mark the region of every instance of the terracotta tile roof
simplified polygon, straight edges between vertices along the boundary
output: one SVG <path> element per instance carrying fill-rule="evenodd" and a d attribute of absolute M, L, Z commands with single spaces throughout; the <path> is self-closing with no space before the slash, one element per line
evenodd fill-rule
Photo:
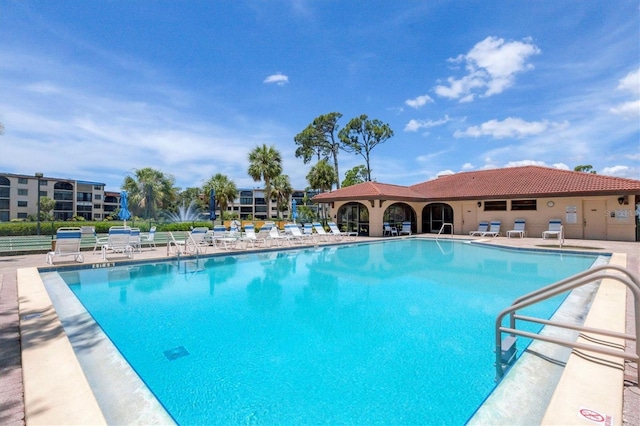
<path fill-rule="evenodd" d="M 408 187 L 374 182 L 367 182 L 314 196 L 314 202 L 371 199 L 398 199 L 420 201 L 465 199 L 512 198 L 556 196 L 566 196 L 605 195 L 618 194 L 623 195 L 640 194 L 640 181 L 615 177 L 536 166 L 517 167 L 458 173 L 444 176 Z"/>
<path fill-rule="evenodd" d="M 329 192 L 322 193 L 315 196 L 313 200 L 317 202 L 329 201 L 352 200 L 383 199 L 392 200 L 396 199 L 401 200 L 425 200 L 425 196 L 418 193 L 408 187 L 404 186 L 380 183 L 376 182 L 365 182 Z"/>
<path fill-rule="evenodd" d="M 640 193 L 640 181 L 615 177 L 536 166 L 517 167 L 458 173 L 444 176 L 409 187 L 431 199 L 450 199 L 499 198 L 511 198 L 545 196 L 553 196 L 609 194 L 622 194 Z"/>

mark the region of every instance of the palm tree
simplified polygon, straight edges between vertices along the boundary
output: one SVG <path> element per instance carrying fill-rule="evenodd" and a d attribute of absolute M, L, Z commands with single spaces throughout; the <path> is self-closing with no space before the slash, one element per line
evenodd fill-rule
<path fill-rule="evenodd" d="M 325 160 L 321 160 L 314 166 L 310 170 L 306 177 L 307 180 L 312 188 L 324 192 L 331 189 L 333 184 L 337 179 L 335 169 Z M 324 215 L 324 208 L 323 208 L 322 211 Z"/>
<path fill-rule="evenodd" d="M 211 190 L 215 191 L 215 197 L 216 203 L 219 207 L 221 214 L 221 219 L 224 219 L 223 215 L 226 211 L 229 204 L 233 205 L 233 203 L 238 193 L 237 187 L 233 181 L 229 180 L 227 176 L 218 172 L 206 182 L 203 187 L 207 200 L 209 199 Z"/>
<path fill-rule="evenodd" d="M 276 177 L 272 180 L 271 198 L 276 198 L 276 206 L 279 219 L 280 217 L 280 213 L 288 208 L 288 204 L 289 198 L 293 192 L 293 189 L 290 183 L 289 176 L 285 175 L 280 175 Z"/>
<path fill-rule="evenodd" d="M 165 209 L 177 200 L 178 188 L 174 187 L 175 179 L 172 175 L 166 175 L 160 171 L 149 167 L 134 170 L 135 178 L 131 176 L 126 176 L 122 188 L 129 193 L 129 201 L 132 208 L 138 208 L 144 210 L 144 217 L 157 219 L 158 210 Z"/>
<path fill-rule="evenodd" d="M 252 150 L 248 155 L 248 159 L 250 163 L 248 170 L 248 174 L 257 182 L 262 180 L 265 184 L 265 198 L 267 198 L 267 209 L 269 209 L 271 189 L 271 180 L 280 175 L 282 171 L 282 160 L 280 152 L 273 146 L 269 147 L 264 144 Z"/>

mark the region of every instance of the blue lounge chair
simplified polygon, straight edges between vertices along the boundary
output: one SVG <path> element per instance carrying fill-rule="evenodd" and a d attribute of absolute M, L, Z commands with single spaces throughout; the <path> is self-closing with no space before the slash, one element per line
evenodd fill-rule
<path fill-rule="evenodd" d="M 384 222 L 383 225 L 383 236 L 397 236 L 398 234 L 397 228 L 390 225 L 389 222 Z"/>
<path fill-rule="evenodd" d="M 493 238 L 498 237 L 501 235 L 500 229 L 501 227 L 501 222 L 499 221 L 492 221 L 490 225 L 490 227 L 488 231 L 481 234 L 483 235 L 480 236 L 486 237 L 488 236 Z"/>
<path fill-rule="evenodd" d="M 411 235 L 412 233 L 411 226 L 411 222 L 403 222 L 402 224 L 402 228 L 399 232 L 399 235 Z"/>
<path fill-rule="evenodd" d="M 485 221 L 481 221 L 478 226 L 478 229 L 475 231 L 471 231 L 468 236 L 482 236 L 483 234 L 484 233 L 488 231 L 489 227 L 489 223 Z"/>
<path fill-rule="evenodd" d="M 514 223 L 514 229 L 510 230 L 508 230 L 506 234 L 509 239 L 512 235 L 514 236 L 518 236 L 523 239 L 526 235 L 525 226 L 525 220 L 523 219 L 517 219 Z"/>
<path fill-rule="evenodd" d="M 55 250 L 48 252 L 46 256 L 46 262 L 53 265 L 53 258 L 57 256 L 73 256 L 74 260 L 78 262 L 83 262 L 84 260 L 80 250 L 81 238 L 82 234 L 80 228 L 64 227 L 58 229 L 56 233 L 56 241 Z"/>
<path fill-rule="evenodd" d="M 553 219 L 549 221 L 549 225 L 548 230 L 542 232 L 542 239 L 546 239 L 549 237 L 554 237 L 560 240 L 564 240 L 563 232 L 563 228 L 562 223 L 560 219 Z"/>

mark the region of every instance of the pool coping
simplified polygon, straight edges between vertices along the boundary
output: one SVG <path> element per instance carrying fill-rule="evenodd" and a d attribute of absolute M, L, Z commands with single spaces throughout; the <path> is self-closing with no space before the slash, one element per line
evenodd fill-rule
<path fill-rule="evenodd" d="M 17 270 L 19 299 L 20 330 L 23 342 L 22 354 L 25 395 L 25 418 L 28 424 L 107 424 L 99 405 L 66 333 L 49 297 L 37 267 Z M 547 424 L 559 423 L 553 419 L 571 419 L 571 423 L 577 423 L 578 418 L 575 410 L 564 408 L 562 402 L 556 404 L 552 401 L 548 407 L 559 406 L 559 412 L 569 413 L 563 415 L 548 411 Z M 598 385 L 595 395 L 591 389 L 589 393 L 594 401 L 603 401 L 614 396 L 608 389 L 621 389 L 623 384 L 621 380 L 612 387 Z M 603 411 L 612 414 L 614 420 L 622 420 L 622 394 L 614 404 L 619 405 L 619 409 Z M 620 309 L 613 309 L 614 312 L 624 312 L 624 302 Z M 554 399 L 564 398 L 561 392 Z M 575 393 L 575 388 L 569 385 L 570 390 Z M 47 339 L 41 339 L 45 333 Z M 611 312 L 611 305 L 606 308 Z M 590 373 L 593 367 L 589 366 Z M 220 253 L 224 255 L 232 253 Z"/>

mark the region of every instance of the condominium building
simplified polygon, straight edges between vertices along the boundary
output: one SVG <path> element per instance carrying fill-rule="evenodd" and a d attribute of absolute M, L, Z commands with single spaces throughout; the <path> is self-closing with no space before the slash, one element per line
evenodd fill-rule
<path fill-rule="evenodd" d="M 55 200 L 55 206 L 51 214 L 55 220 L 64 221 L 76 216 L 83 217 L 88 220 L 101 220 L 117 209 L 119 193 L 105 193 L 105 183 L 48 177 L 41 174 L 28 175 L 5 173 L 0 173 L 0 222 L 5 222 L 14 219 L 27 219 L 31 217 L 37 217 L 38 209 L 38 201 L 40 197 L 46 197 Z"/>
<path fill-rule="evenodd" d="M 87 220 L 102 220 L 116 212 L 119 208 L 120 192 L 105 191 L 105 183 L 56 178 L 37 174 L 31 175 L 4 173 L 0 173 L 0 222 L 5 222 L 14 219 L 27 219 L 37 217 L 39 197 L 46 197 L 55 200 L 55 206 L 51 214 L 56 221 L 65 221 L 76 216 L 83 217 Z M 226 211 L 238 214 L 240 218 L 269 219 L 277 216 L 276 199 L 271 199 L 268 205 L 263 188 L 244 188 L 239 190 L 234 202 L 229 204 Z M 294 199 L 298 206 L 302 206 L 306 200 L 310 200 L 318 192 L 301 190 L 294 190 L 289 201 L 289 207 Z M 287 209 L 282 213 L 286 219 L 291 217 L 291 211 Z M 315 211 L 317 205 L 309 206 Z"/>
<path fill-rule="evenodd" d="M 227 211 L 238 214 L 241 220 L 250 218 L 262 220 L 269 219 L 277 216 L 278 214 L 275 198 L 271 200 L 267 205 L 264 189 L 254 188 L 242 188 L 238 190 L 238 195 L 232 204 L 227 207 Z M 306 200 L 309 200 L 318 193 L 316 191 L 294 190 L 291 195 L 288 203 L 290 207 L 294 199 L 299 207 L 304 204 L 306 194 Z M 288 207 L 285 211 L 281 212 L 284 218 L 291 218 L 291 212 Z M 316 204 L 310 206 L 314 211 L 318 208 Z"/>

